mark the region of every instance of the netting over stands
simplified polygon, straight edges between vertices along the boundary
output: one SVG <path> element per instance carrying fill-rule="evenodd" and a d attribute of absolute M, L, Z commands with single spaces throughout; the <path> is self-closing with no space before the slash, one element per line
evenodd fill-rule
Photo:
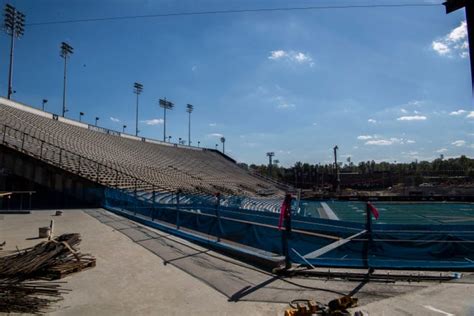
<path fill-rule="evenodd" d="M 346 244 L 315 258 L 305 260 L 316 266 L 350 267 L 365 268 L 363 267 L 404 269 L 474 270 L 474 225 L 401 225 L 379 224 L 372 224 L 372 234 L 364 233 Z M 168 204 L 153 203 L 148 200 L 138 200 L 133 196 L 118 190 L 108 189 L 105 195 L 105 207 L 140 221 L 145 224 L 160 223 L 171 225 L 173 229 L 182 229 L 216 240 L 227 241 L 278 255 L 283 255 L 282 231 L 278 229 L 279 214 L 274 212 L 249 210 L 238 206 L 239 197 L 233 197 L 236 202 L 233 206 L 222 206 L 216 197 L 208 197 L 183 195 L 179 196 L 179 203 L 176 194 Z M 366 229 L 366 224 L 308 217 L 292 214 L 292 231 L 289 238 L 289 255 L 292 262 L 306 264 L 303 256 L 337 241 L 351 236 Z"/>

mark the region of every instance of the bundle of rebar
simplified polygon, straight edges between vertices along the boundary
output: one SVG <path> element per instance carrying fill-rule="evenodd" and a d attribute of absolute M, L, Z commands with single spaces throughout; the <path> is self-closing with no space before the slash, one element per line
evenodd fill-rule
<path fill-rule="evenodd" d="M 64 234 L 54 239 L 40 243 L 32 247 L 20 250 L 18 252 L 0 257 L 0 278 L 13 279 L 19 279 L 44 278 L 55 279 L 63 277 L 68 271 L 75 272 L 82 270 L 83 268 L 90 267 L 95 265 L 95 259 L 91 256 L 78 253 L 74 248 L 81 242 L 80 234 Z"/>
<path fill-rule="evenodd" d="M 76 249 L 81 240 L 80 234 L 64 234 L 54 239 L 42 242 L 32 247 L 0 255 L 0 312 L 35 313 L 44 313 L 50 304 L 62 300 L 62 294 L 68 290 L 60 288 L 61 283 L 53 282 L 40 282 L 36 280 L 50 280 L 59 279 L 71 273 L 77 272 L 95 266 L 95 260 L 92 256 L 79 253 Z"/>
<path fill-rule="evenodd" d="M 11 313 L 31 313 L 35 314 L 47 312 L 50 304 L 62 300 L 61 294 L 66 292 L 68 290 L 61 289 L 59 283 L 46 282 L 10 281 L 0 280 L 0 312 Z"/>

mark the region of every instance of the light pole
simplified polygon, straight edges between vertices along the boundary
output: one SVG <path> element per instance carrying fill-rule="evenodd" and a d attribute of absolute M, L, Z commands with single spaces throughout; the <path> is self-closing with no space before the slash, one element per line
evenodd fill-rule
<path fill-rule="evenodd" d="M 66 93 L 67 73 L 67 60 L 69 56 L 69 55 L 73 54 L 73 49 L 70 45 L 65 42 L 61 42 L 61 51 L 60 55 L 64 60 L 64 71 L 63 92 L 63 99 L 62 112 L 62 116 L 64 117 L 66 112 L 68 111 L 66 107 Z"/>
<path fill-rule="evenodd" d="M 180 136 L 179 139 L 178 144 L 182 144 L 182 139 Z"/>
<path fill-rule="evenodd" d="M 168 136 L 168 142 L 171 143 L 171 140 L 172 136 L 170 136 L 172 135 Z"/>
<path fill-rule="evenodd" d="M 200 141 L 198 141 L 198 149 L 200 146 Z"/>
<path fill-rule="evenodd" d="M 267 152 L 266 154 L 269 159 L 268 172 L 269 177 L 273 176 L 272 175 L 272 159 L 275 155 L 275 153 L 273 152 Z"/>
<path fill-rule="evenodd" d="M 79 115 L 79 122 L 82 122 L 82 117 L 84 116 L 84 112 L 80 112 Z"/>
<path fill-rule="evenodd" d="M 95 120 L 95 125 L 96 127 L 99 119 L 99 117 L 96 117 Z"/>
<path fill-rule="evenodd" d="M 134 89 L 133 91 L 136 95 L 136 132 L 135 136 L 138 136 L 139 131 L 138 128 L 138 110 L 139 100 L 139 96 L 143 90 L 143 85 L 139 83 L 135 82 L 134 85 Z"/>
<path fill-rule="evenodd" d="M 163 128 L 164 126 L 163 137 L 163 141 L 166 141 L 166 110 L 171 110 L 174 106 L 175 105 L 171 102 L 166 100 L 166 98 L 162 99 L 159 99 L 159 106 L 163 108 L 164 110 L 164 121 Z"/>
<path fill-rule="evenodd" d="M 225 137 L 221 137 L 220 140 L 222 144 L 222 153 L 225 153 L 225 141 L 226 141 Z"/>
<path fill-rule="evenodd" d="M 4 24 L 6 33 L 10 36 L 10 53 L 9 72 L 8 85 L 7 98 L 11 100 L 11 96 L 14 92 L 12 87 L 13 73 L 13 66 L 14 44 L 14 38 L 20 38 L 24 33 L 25 15 L 19 11 L 14 7 L 6 3 L 4 11 L 5 15 Z"/>
<path fill-rule="evenodd" d="M 189 104 L 187 104 L 187 106 L 186 110 L 189 114 L 188 127 L 188 146 L 192 145 L 191 144 L 191 114 L 193 110 L 193 105 Z"/>
<path fill-rule="evenodd" d="M 125 129 L 127 128 L 127 125 L 123 125 L 122 129 L 123 127 L 122 132 L 123 133 L 125 133 Z"/>
<path fill-rule="evenodd" d="M 340 181 L 339 168 L 337 160 L 337 150 L 339 149 L 337 145 L 333 148 L 334 154 L 334 160 L 336 176 L 335 186 L 335 190 L 338 192 L 339 192 L 340 186 Z"/>
<path fill-rule="evenodd" d="M 215 150 L 218 150 L 218 144 L 215 144 Z"/>
<path fill-rule="evenodd" d="M 46 110 L 45 109 L 45 104 L 49 101 L 47 99 L 43 99 L 42 102 L 42 111 Z"/>

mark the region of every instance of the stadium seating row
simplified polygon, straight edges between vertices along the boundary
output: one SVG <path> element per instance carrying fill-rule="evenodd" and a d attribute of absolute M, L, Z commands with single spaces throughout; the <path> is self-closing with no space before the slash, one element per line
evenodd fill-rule
<path fill-rule="evenodd" d="M 0 124 L 7 142 L 35 154 L 43 160 L 51 162 L 86 178 L 114 187 L 143 191 L 160 190 L 164 192 L 173 192 L 179 189 L 189 193 L 212 194 L 218 192 L 229 195 L 256 197 L 262 192 L 274 192 L 273 196 L 281 196 L 282 192 L 271 183 L 255 176 L 213 150 L 178 147 L 141 141 L 104 133 L 66 123 L 14 107 L 9 104 L 0 104 Z"/>

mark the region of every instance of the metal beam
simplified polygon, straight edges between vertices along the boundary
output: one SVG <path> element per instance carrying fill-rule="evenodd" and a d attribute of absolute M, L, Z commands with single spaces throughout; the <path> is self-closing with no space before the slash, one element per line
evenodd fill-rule
<path fill-rule="evenodd" d="M 367 230 L 363 230 L 355 234 L 344 239 L 339 240 L 317 250 L 302 256 L 306 259 L 313 259 L 319 257 L 324 254 L 333 250 L 349 242 L 353 239 L 367 232 Z"/>

